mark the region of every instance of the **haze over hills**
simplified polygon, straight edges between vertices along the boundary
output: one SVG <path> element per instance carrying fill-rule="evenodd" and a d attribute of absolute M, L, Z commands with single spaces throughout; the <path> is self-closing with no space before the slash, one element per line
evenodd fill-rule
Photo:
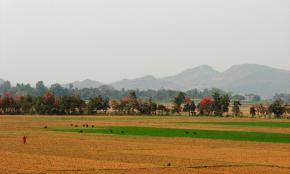
<path fill-rule="evenodd" d="M 290 93 L 290 71 L 272 68 L 267 66 L 248 64 L 243 65 L 236 65 L 221 73 L 212 81 L 209 84 L 209 86 L 217 87 L 225 90 L 232 91 L 236 93 L 253 93 L 258 94 L 262 96 L 271 96 L 277 93 L 281 92 L 285 92 Z"/>
<path fill-rule="evenodd" d="M 212 67 L 205 65 L 200 66 L 190 69 L 188 69 L 176 75 L 162 78 L 157 78 L 150 75 L 134 79 L 125 79 L 108 84 L 104 84 L 100 82 L 92 80 L 77 81 L 62 85 L 63 86 L 69 88 L 71 83 L 74 88 L 82 89 L 85 88 L 98 88 L 102 86 L 108 87 L 109 86 L 119 90 L 123 89 L 137 89 L 144 90 L 153 89 L 151 90 L 165 89 L 178 90 L 183 91 L 197 88 L 201 90 L 205 88 L 218 88 L 240 94 L 245 94 L 252 93 L 260 95 L 263 97 L 270 97 L 277 93 L 290 93 L 290 70 L 284 70 L 256 64 L 242 64 L 240 65 L 235 65 L 223 72 L 216 71 Z M 0 83 L 4 83 L 2 79 L 0 79 Z"/>
<path fill-rule="evenodd" d="M 240 65 L 235 65 L 223 72 L 216 71 L 212 67 L 205 65 L 186 70 L 176 75 L 162 78 L 156 78 L 150 75 L 134 79 L 125 79 L 108 84 L 116 89 L 121 90 L 122 88 L 129 89 L 138 89 L 142 90 L 153 89 L 153 90 L 164 89 L 180 90 L 182 91 L 197 88 L 197 89 L 212 88 L 220 88 L 220 89 L 242 94 L 253 93 L 266 97 L 270 97 L 276 93 L 290 93 L 290 71 L 286 70 L 278 69 L 266 66 L 254 64 L 242 64 Z M 73 84 L 75 88 L 94 87 L 102 86 L 100 82 L 90 81 L 84 81 L 82 82 L 74 82 Z"/>
<path fill-rule="evenodd" d="M 202 89 L 210 87 L 209 82 L 213 81 L 219 74 L 219 72 L 215 70 L 211 67 L 207 65 L 197 66 L 196 68 L 188 69 L 174 76 L 167 77 L 163 78 L 164 80 L 179 84 L 183 86 L 183 88 L 188 89 L 192 89 L 196 88 L 198 89 Z"/>
<path fill-rule="evenodd" d="M 274 95 L 275 93 L 284 92 L 290 92 L 290 71 L 278 69 L 266 66 L 253 64 L 243 64 L 241 65 L 235 65 L 231 67 L 227 70 L 223 72 L 219 72 L 206 65 L 201 66 L 191 69 L 185 71 L 175 76 L 164 78 L 170 81 L 179 83 L 179 84 L 183 85 L 188 89 L 199 88 L 197 89 L 212 88 L 218 88 L 236 93 L 246 94 L 247 93 L 253 93 L 258 94 L 265 97 Z"/>
<path fill-rule="evenodd" d="M 109 84 L 110 85 L 116 89 L 121 90 L 122 88 L 129 89 L 137 89 L 144 90 L 151 89 L 155 90 L 162 89 L 181 90 L 186 90 L 186 89 L 183 85 L 179 85 L 179 83 L 169 81 L 165 79 L 160 78 L 156 78 L 153 76 L 144 76 L 144 77 L 133 79 L 125 79 Z"/>
<path fill-rule="evenodd" d="M 73 88 L 83 89 L 84 88 L 97 88 L 103 85 L 101 82 L 88 79 L 81 81 L 77 81 L 70 83 L 61 85 L 64 87 L 69 88 L 71 84 Z"/>
<path fill-rule="evenodd" d="M 129 80 L 128 79 L 119 81 L 108 85 L 110 85 L 117 89 L 125 88 L 126 89 L 153 89 L 155 90 L 163 88 L 165 89 L 182 90 L 211 88 L 218 88 L 236 93 L 244 94 L 249 93 L 253 93 L 258 94 L 262 96 L 267 97 L 274 95 L 275 93 L 290 92 L 290 71 L 286 70 L 278 69 L 266 66 L 253 64 L 243 64 L 241 65 L 235 65 L 231 67 L 227 70 L 223 72 L 216 71 L 211 67 L 206 65 L 198 66 L 198 67 L 186 70 L 174 76 L 167 77 L 163 78 L 156 78 L 152 76 L 146 76 L 142 78 L 133 79 Z"/>
<path fill-rule="evenodd" d="M 5 81 L 3 79 L 0 79 L 0 84 L 1 84 Z"/>

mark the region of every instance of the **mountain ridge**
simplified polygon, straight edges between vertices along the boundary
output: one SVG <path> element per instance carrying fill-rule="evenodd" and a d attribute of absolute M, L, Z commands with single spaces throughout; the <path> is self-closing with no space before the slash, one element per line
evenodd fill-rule
<path fill-rule="evenodd" d="M 290 93 L 290 70 L 275 68 L 268 66 L 256 64 L 241 64 L 239 65 L 234 65 L 222 72 L 218 71 L 207 65 L 203 65 L 193 68 L 187 69 L 175 75 L 159 78 L 157 78 L 151 75 L 147 75 L 142 77 L 131 79 L 124 79 L 107 84 L 97 81 L 88 79 L 65 84 L 62 85 L 63 87 L 70 88 L 70 83 L 74 89 L 75 88 L 81 89 L 86 88 L 98 88 L 105 85 L 119 90 L 123 89 L 133 89 L 146 90 L 153 89 L 151 90 L 166 89 L 184 91 L 192 89 L 197 89 L 201 90 L 207 88 L 219 88 L 223 90 L 233 92 L 239 94 L 243 94 L 254 93 L 262 96 L 263 97 L 270 97 L 277 93 Z M 4 82 L 4 80 L 0 79 L 0 84 Z"/>
<path fill-rule="evenodd" d="M 76 81 L 69 83 L 61 85 L 66 88 L 69 88 L 70 86 L 71 84 L 73 88 L 83 89 L 84 88 L 97 88 L 103 85 L 104 85 L 104 84 L 98 81 L 87 79 L 80 81 Z"/>
<path fill-rule="evenodd" d="M 161 78 L 157 78 L 151 75 L 147 75 L 139 78 L 131 79 L 125 79 L 118 81 L 114 82 L 110 84 L 108 84 L 116 89 L 120 90 L 124 88 L 127 89 L 136 89 L 145 90 L 150 89 L 154 90 L 161 89 L 183 90 L 187 90 L 184 87 L 176 83 L 171 82 L 164 80 Z"/>
<path fill-rule="evenodd" d="M 242 64 L 238 65 L 234 65 L 222 72 L 220 72 L 207 65 L 196 66 L 195 68 L 187 69 L 175 75 L 161 78 L 157 78 L 151 75 L 147 75 L 139 78 L 129 79 L 124 79 L 108 84 L 106 84 L 118 90 L 125 89 L 129 89 L 150 90 L 167 89 L 183 91 L 193 89 L 218 88 L 240 94 L 254 93 L 266 97 L 272 96 L 276 93 L 290 93 L 290 71 L 257 64 Z"/>

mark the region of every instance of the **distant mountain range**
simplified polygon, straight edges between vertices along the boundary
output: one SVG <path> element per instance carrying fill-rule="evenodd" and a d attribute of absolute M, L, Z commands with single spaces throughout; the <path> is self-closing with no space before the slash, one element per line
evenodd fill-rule
<path fill-rule="evenodd" d="M 70 83 L 62 85 L 63 87 L 70 88 L 71 84 L 73 88 L 83 89 L 84 88 L 97 88 L 103 85 L 102 83 L 97 81 L 87 79 L 82 81 L 77 81 Z"/>
<path fill-rule="evenodd" d="M 203 65 L 195 68 L 186 70 L 174 76 L 166 77 L 163 79 L 167 81 L 177 83 L 184 87 L 182 88 L 189 89 L 195 89 L 193 88 L 202 89 L 206 88 L 215 87 L 213 86 L 208 84 L 210 83 L 216 79 L 220 73 L 209 66 L 207 65 Z"/>
<path fill-rule="evenodd" d="M 182 85 L 173 81 L 169 81 L 163 78 L 156 78 L 153 76 L 145 76 L 145 77 L 134 79 L 126 79 L 115 82 L 111 84 L 108 84 L 117 89 L 119 90 L 123 88 L 128 89 L 137 89 L 144 90 L 151 89 L 155 90 L 162 89 L 183 90 L 187 90 L 185 89 L 187 88 Z"/>
<path fill-rule="evenodd" d="M 156 78 L 150 75 L 134 79 L 125 79 L 108 84 L 114 88 L 120 90 L 123 88 L 128 89 L 138 89 L 142 90 L 153 89 L 153 90 L 164 89 L 180 90 L 182 91 L 197 88 L 197 89 L 212 88 L 218 88 L 240 94 L 253 93 L 266 97 L 270 97 L 276 93 L 290 93 L 290 71 L 286 70 L 278 69 L 266 66 L 253 64 L 242 64 L 240 65 L 235 65 L 223 72 L 216 71 L 212 67 L 205 65 L 186 70 L 174 76 L 160 78 Z M 77 88 L 84 88 L 99 87 L 104 84 L 99 82 L 90 80 L 86 80 L 81 82 L 72 82 L 73 86 Z M 68 84 L 63 86 L 68 86 Z"/>
<path fill-rule="evenodd" d="M 205 88 L 218 88 L 240 94 L 245 94 L 252 93 L 260 95 L 264 97 L 270 97 L 277 93 L 290 93 L 290 71 L 286 70 L 278 69 L 266 66 L 253 64 L 243 64 L 241 65 L 235 65 L 223 72 L 216 71 L 212 67 L 205 65 L 186 70 L 176 75 L 162 78 L 157 78 L 151 75 L 133 79 L 125 79 L 108 84 L 105 84 L 107 88 L 109 86 L 119 90 L 123 89 L 137 89 L 144 90 L 153 89 L 151 90 L 165 89 L 178 90 L 183 91 L 196 88 L 201 90 Z M 83 89 L 84 88 L 98 88 L 105 85 L 101 82 L 87 79 L 83 81 L 77 81 L 61 85 L 69 89 L 71 83 L 73 88 Z M 0 84 L 4 82 L 0 79 Z"/>

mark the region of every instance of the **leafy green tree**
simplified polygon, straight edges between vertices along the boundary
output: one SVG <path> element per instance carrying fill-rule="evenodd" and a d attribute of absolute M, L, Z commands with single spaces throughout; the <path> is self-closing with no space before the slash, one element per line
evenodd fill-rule
<path fill-rule="evenodd" d="M 0 85 L 0 94 L 4 94 L 8 92 L 10 92 L 12 87 L 11 88 L 11 83 L 9 81 L 5 81 L 1 84 Z"/>
<path fill-rule="evenodd" d="M 240 101 L 234 101 L 232 108 L 232 112 L 234 113 L 234 116 L 239 116 L 241 112 L 240 109 L 241 104 Z"/>
<path fill-rule="evenodd" d="M 153 102 L 151 98 L 147 101 L 145 101 L 139 100 L 138 105 L 138 110 L 140 114 L 145 115 L 152 115 L 152 114 L 156 115 L 157 108 L 157 104 Z"/>
<path fill-rule="evenodd" d="M 151 97 L 148 102 L 149 107 L 150 111 L 150 115 L 154 114 L 155 115 L 156 115 L 157 109 L 157 104 L 154 102 L 153 101 Z"/>
<path fill-rule="evenodd" d="M 228 112 L 230 103 L 230 99 L 229 95 L 225 94 L 226 95 L 221 95 L 217 92 L 213 94 L 213 96 L 214 102 L 212 108 L 213 106 L 213 112 L 215 116 L 222 116 L 224 112 Z"/>
<path fill-rule="evenodd" d="M 270 113 L 272 113 L 276 116 L 274 117 L 280 118 L 281 118 L 281 117 L 286 111 L 285 103 L 282 101 L 284 100 L 279 99 L 275 100 L 270 106 L 269 109 Z"/>
<path fill-rule="evenodd" d="M 151 115 L 151 111 L 150 104 L 148 102 L 144 102 L 142 101 L 138 103 L 140 104 L 139 105 L 138 110 L 140 114 L 145 115 Z"/>
<path fill-rule="evenodd" d="M 59 84 L 53 84 L 52 86 L 51 84 L 50 91 L 56 96 L 66 96 L 70 95 L 70 94 L 68 89 L 63 87 Z"/>
<path fill-rule="evenodd" d="M 256 115 L 256 113 L 257 111 L 255 106 L 251 106 L 250 109 L 250 113 L 253 119 Z"/>
<path fill-rule="evenodd" d="M 55 97 L 53 93 L 48 92 L 42 97 L 37 97 L 34 101 L 34 105 L 35 109 L 38 114 L 49 115 L 55 115 L 60 114 L 60 101 L 59 99 Z"/>
<path fill-rule="evenodd" d="M 287 111 L 285 111 L 289 114 L 287 115 L 290 115 L 290 105 L 287 105 L 286 108 Z M 289 118 L 289 117 L 288 116 L 288 118 Z"/>
<path fill-rule="evenodd" d="M 34 108 L 33 103 L 33 97 L 28 95 L 29 96 L 21 96 L 20 99 L 19 103 L 20 101 L 21 110 L 23 113 L 24 114 L 32 114 L 34 113 L 33 108 Z"/>
<path fill-rule="evenodd" d="M 90 99 L 88 105 L 88 114 L 97 114 L 99 110 L 101 110 L 105 112 L 105 114 L 110 106 L 109 105 L 109 99 L 105 99 L 101 96 L 99 95 L 98 97 Z"/>
<path fill-rule="evenodd" d="M 82 100 L 81 100 L 79 96 L 64 96 L 60 98 L 60 112 L 61 114 L 72 115 L 79 115 L 83 113 L 83 110 L 85 106 L 85 102 Z"/>
<path fill-rule="evenodd" d="M 274 94 L 276 95 L 272 98 L 275 100 L 280 99 L 287 103 L 290 103 L 290 94 L 280 93 L 282 94 Z"/>
<path fill-rule="evenodd" d="M 47 91 L 48 90 L 45 86 L 43 82 L 44 81 L 40 81 L 36 83 L 36 89 L 35 87 L 36 92 L 36 96 L 43 96 Z"/>
<path fill-rule="evenodd" d="M 43 115 L 41 114 L 46 114 L 47 110 L 46 102 L 44 101 L 44 97 L 40 96 L 39 97 L 35 97 L 33 101 L 33 105 L 36 112 L 38 114 Z"/>
<path fill-rule="evenodd" d="M 136 92 L 132 91 L 129 93 L 128 99 L 128 103 L 127 107 L 128 107 L 127 109 L 129 114 L 134 113 L 136 112 L 134 111 L 139 109 L 139 103 L 137 97 Z"/>
<path fill-rule="evenodd" d="M 173 107 L 172 112 L 174 113 L 178 113 L 179 115 L 182 109 L 181 107 L 185 100 L 185 94 L 183 92 L 179 92 L 175 98 L 174 96 L 173 103 Z"/>
<path fill-rule="evenodd" d="M 11 88 L 10 91 L 16 96 L 22 96 L 33 95 L 34 97 L 35 93 L 35 89 L 30 86 L 30 84 L 19 84 L 19 82 L 16 86 Z"/>
<path fill-rule="evenodd" d="M 119 114 L 123 114 L 124 108 L 122 108 L 120 103 L 122 103 L 117 100 L 114 99 L 110 101 L 110 106 L 113 110 L 114 112 Z"/>
<path fill-rule="evenodd" d="M 196 106 L 194 102 L 190 97 L 186 97 L 185 100 L 185 106 L 184 104 L 183 110 L 184 112 L 188 112 L 190 117 L 192 114 L 192 116 L 195 115 Z"/>
<path fill-rule="evenodd" d="M 73 84 L 71 82 L 69 85 L 69 89 L 72 90 L 73 88 Z"/>
<path fill-rule="evenodd" d="M 158 104 L 157 106 L 157 110 L 159 115 L 164 115 L 165 112 L 165 115 L 169 115 L 169 111 L 170 111 L 166 106 L 162 104 Z"/>

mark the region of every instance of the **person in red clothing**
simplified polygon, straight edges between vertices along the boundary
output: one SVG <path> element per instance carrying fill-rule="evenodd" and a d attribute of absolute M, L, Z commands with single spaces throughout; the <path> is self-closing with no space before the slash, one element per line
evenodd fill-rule
<path fill-rule="evenodd" d="M 26 136 L 23 136 L 23 144 L 26 144 L 27 138 Z"/>

